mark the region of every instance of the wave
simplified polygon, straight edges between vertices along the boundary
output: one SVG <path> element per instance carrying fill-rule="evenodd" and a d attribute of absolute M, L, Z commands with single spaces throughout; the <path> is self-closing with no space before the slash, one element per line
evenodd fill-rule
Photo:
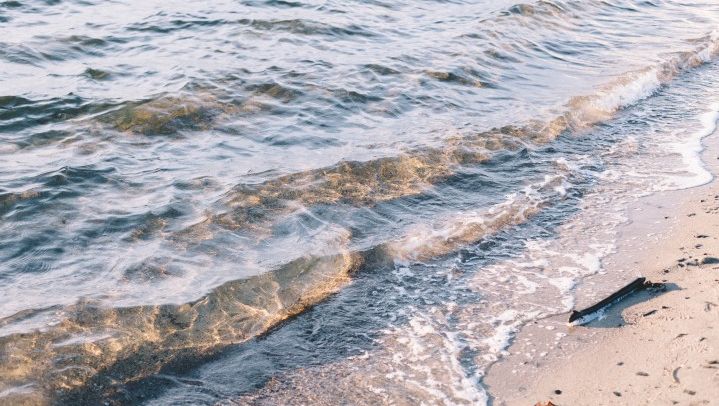
<path fill-rule="evenodd" d="M 36 188 L 32 188 L 27 190 L 15 192 L 0 192 L 0 215 L 4 214 L 13 208 L 16 204 L 33 199 L 40 197 L 41 193 Z"/>
<path fill-rule="evenodd" d="M 147 32 L 159 34 L 165 34 L 175 31 L 201 27 L 223 25 L 235 25 L 244 26 L 259 31 L 278 31 L 309 36 L 316 35 L 326 36 L 334 40 L 338 37 L 350 36 L 375 37 L 379 35 L 362 26 L 355 24 L 350 24 L 343 26 L 332 25 L 322 22 L 305 19 L 242 19 L 232 20 L 216 19 L 212 20 L 202 19 L 189 19 L 183 15 L 179 15 L 176 19 L 164 24 L 147 21 L 140 23 L 136 23 L 128 27 L 128 31 Z"/>
<path fill-rule="evenodd" d="M 57 391 L 66 391 L 70 397 L 74 390 L 98 388 L 92 385 L 102 382 L 108 392 L 114 387 L 102 377 L 122 383 L 158 372 L 160 368 L 178 358 L 206 355 L 223 346 L 248 340 L 333 294 L 348 283 L 350 273 L 358 267 L 360 256 L 346 252 L 324 257 L 307 257 L 296 260 L 279 269 L 252 278 L 225 283 L 199 299 L 190 303 L 118 308 L 106 308 L 99 304 L 87 302 L 52 310 L 55 322 L 44 328 L 30 333 L 15 333 L 0 338 L 0 403 L 50 403 Z"/>
<path fill-rule="evenodd" d="M 432 225 L 418 225 L 410 227 L 403 238 L 388 244 L 387 249 L 393 258 L 399 261 L 421 261 L 444 255 L 475 242 L 506 228 L 524 223 L 547 206 L 566 195 L 568 173 L 548 176 L 542 181 L 534 185 L 529 185 L 520 193 L 514 193 L 508 196 L 505 201 L 480 212 L 472 212 L 455 215 L 436 222 Z"/>
<path fill-rule="evenodd" d="M 35 126 L 60 122 L 66 120 L 90 115 L 98 111 L 104 110 L 112 106 L 111 104 L 97 104 L 76 95 L 69 94 L 65 96 L 36 100 L 18 96 L 0 96 L 0 132 L 7 133 L 14 133 Z"/>
<path fill-rule="evenodd" d="M 100 115 L 99 120 L 109 124 L 119 131 L 145 135 L 169 135 L 176 134 L 182 130 L 203 130 L 210 129 L 220 116 L 237 110 L 233 105 L 219 102 L 217 97 L 209 93 L 200 92 L 190 95 L 183 95 L 179 97 L 165 96 L 144 102 L 128 104 L 114 111 Z"/>
<path fill-rule="evenodd" d="M 541 15 L 556 16 L 566 11 L 566 9 L 559 3 L 551 2 L 553 1 L 540 0 L 533 4 L 521 3 L 516 4 L 508 8 L 507 10 L 500 12 L 499 16 L 509 16 L 513 15 L 530 16 Z"/>
<path fill-rule="evenodd" d="M 470 211 L 437 221 L 430 227 L 408 227 L 404 232 L 405 237 L 360 252 L 349 250 L 351 234 L 343 231 L 334 241 L 336 254 L 301 257 L 273 271 L 250 278 L 226 282 L 199 299 L 179 305 L 153 305 L 118 308 L 107 308 L 98 303 L 86 302 L 16 315 L 0 320 L 0 325 L 12 325 L 21 321 L 29 325 L 38 325 L 32 319 L 41 317 L 43 325 L 52 327 L 26 332 L 16 332 L 0 337 L 0 353 L 5 360 L 0 369 L 0 401 L 18 402 L 30 399 L 39 404 L 50 403 L 56 391 L 62 391 L 65 396 L 106 396 L 119 385 L 157 373 L 164 366 L 177 360 L 207 356 L 228 345 L 239 343 L 261 335 L 284 320 L 301 312 L 340 290 L 350 282 L 352 273 L 364 266 L 429 259 L 448 254 L 467 244 L 478 241 L 509 226 L 521 224 L 556 199 L 564 196 L 567 171 L 527 187 L 523 192 L 508 196 L 506 200 L 480 213 Z M 104 388 L 102 393 L 97 393 L 98 386 Z"/>
<path fill-rule="evenodd" d="M 680 74 L 709 62 L 719 54 L 719 31 L 714 31 L 698 41 L 694 50 L 676 53 L 667 60 L 659 64 L 640 71 L 628 73 L 605 86 L 593 95 L 574 98 L 569 103 L 569 110 L 555 120 L 562 121 L 567 128 L 581 129 L 592 126 L 609 119 L 616 112 L 634 104 L 652 95 L 662 86 L 671 81 Z"/>
<path fill-rule="evenodd" d="M 166 364 L 182 357 L 203 356 L 225 346 L 251 339 L 333 294 L 349 283 L 353 272 L 375 257 L 390 261 L 421 261 L 448 254 L 498 231 L 524 222 L 565 195 L 567 174 L 560 172 L 482 212 L 468 212 L 439 220 L 434 224 L 408 227 L 402 237 L 364 252 L 350 251 L 351 235 L 348 231 L 340 242 L 337 255 L 302 257 L 263 275 L 224 283 L 199 299 L 188 303 L 109 308 L 89 301 L 52 309 L 56 322 L 43 329 L 0 337 L 0 401 L 49 403 L 57 391 L 64 391 L 69 396 L 85 391 L 111 391 L 118 384 L 153 374 Z M 492 153 L 548 143 L 565 133 L 581 131 L 611 118 L 616 112 L 652 95 L 657 89 L 683 72 L 711 60 L 719 51 L 719 34 L 711 33 L 690 52 L 676 54 L 658 66 L 626 75 L 589 96 L 572 99 L 566 112 L 547 123 L 531 123 L 525 126 L 509 126 L 470 136 L 449 138 L 442 147 L 413 150 L 399 156 L 361 162 L 342 162 L 333 167 L 291 174 L 253 186 L 240 185 L 228 192 L 222 202 L 230 210 L 209 216 L 206 222 L 233 229 L 246 228 L 273 222 L 278 215 L 290 213 L 298 206 L 339 203 L 363 206 L 419 193 L 453 175 L 462 167 L 480 164 L 492 158 Z M 120 115 L 118 128 L 140 133 L 173 130 L 177 120 L 207 117 L 202 112 L 171 99 L 137 105 Z M 6 197 L 10 205 L 19 197 Z M 112 385 L 109 377 L 119 380 Z"/>
<path fill-rule="evenodd" d="M 344 161 L 333 166 L 285 175 L 256 185 L 237 185 L 219 203 L 228 210 L 210 216 L 193 227 L 206 228 L 211 224 L 233 230 L 246 229 L 267 231 L 271 220 L 295 211 L 300 207 L 324 204 L 348 204 L 356 206 L 371 206 L 382 202 L 423 193 L 436 184 L 450 178 L 463 168 L 486 163 L 499 151 L 514 151 L 551 142 L 562 134 L 578 133 L 611 119 L 615 113 L 648 97 L 681 73 L 711 60 L 719 53 L 719 33 L 713 32 L 702 40 L 693 51 L 678 53 L 663 63 L 637 72 L 630 72 L 601 88 L 594 95 L 575 97 L 569 101 L 565 112 L 546 122 L 537 121 L 521 126 L 507 126 L 466 136 L 455 136 L 445 140 L 441 147 L 415 149 L 396 156 L 367 161 Z"/>

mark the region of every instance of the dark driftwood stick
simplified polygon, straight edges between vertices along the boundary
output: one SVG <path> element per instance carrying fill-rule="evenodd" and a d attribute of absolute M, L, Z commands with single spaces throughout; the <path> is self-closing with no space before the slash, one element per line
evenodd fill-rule
<path fill-rule="evenodd" d="M 570 323 L 584 316 L 595 312 L 623 298 L 637 290 L 645 287 L 646 277 L 639 277 L 627 285 L 601 301 L 585 309 L 578 311 L 572 311 L 569 318 Z"/>

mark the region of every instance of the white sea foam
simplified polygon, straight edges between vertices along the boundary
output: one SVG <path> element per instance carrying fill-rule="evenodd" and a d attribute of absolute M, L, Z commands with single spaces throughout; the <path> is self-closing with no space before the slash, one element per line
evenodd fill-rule
<path fill-rule="evenodd" d="M 605 90 L 601 91 L 595 98 L 592 98 L 590 102 L 592 106 L 608 113 L 612 113 L 620 109 L 624 108 L 650 96 L 659 89 L 662 83 L 659 77 L 659 72 L 657 68 L 652 68 L 634 75 Z"/>
<path fill-rule="evenodd" d="M 566 178 L 568 173 L 561 170 L 559 174 L 547 175 L 540 181 L 526 185 L 521 192 L 509 194 L 505 200 L 482 211 L 470 211 L 453 214 L 438 220 L 433 224 L 416 224 L 409 227 L 402 238 L 387 245 L 388 251 L 396 261 L 405 264 L 409 261 L 426 259 L 449 253 L 464 245 L 475 242 L 502 229 L 523 223 L 537 213 L 543 207 L 552 202 L 565 197 L 566 189 L 569 185 Z"/>
<path fill-rule="evenodd" d="M 574 290 L 584 277 L 603 272 L 602 260 L 616 251 L 616 242 L 619 228 L 628 221 L 625 209 L 638 198 L 660 190 L 672 190 L 700 185 L 713 179 L 700 159 L 703 138 L 715 132 L 719 118 L 719 103 L 710 102 L 710 109 L 698 116 L 694 125 L 691 119 L 681 127 L 668 134 L 669 129 L 655 128 L 653 133 L 639 136 L 629 136 L 602 155 L 610 166 L 600 177 L 601 183 L 583 199 L 582 211 L 558 230 L 559 237 L 549 241 L 539 240 L 527 243 L 525 253 L 521 258 L 495 264 L 481 274 L 495 272 L 520 273 L 522 277 L 517 277 L 513 291 L 515 295 L 530 294 L 535 297 L 546 283 L 556 288 L 557 297 L 562 305 L 555 308 L 557 312 L 568 311 L 575 305 Z M 662 83 L 655 69 L 626 85 L 613 88 L 614 92 L 596 104 L 607 110 L 618 109 L 635 102 L 655 92 Z M 492 343 L 488 359 L 503 354 L 510 342 L 512 330 L 506 326 L 510 324 L 502 321 L 488 340 Z M 705 62 L 716 55 L 716 44 L 711 44 L 695 55 Z M 572 324 L 585 324 L 604 317 L 604 309 L 580 318 Z M 530 292 L 522 288 L 527 280 L 536 281 L 537 289 Z M 537 270 L 538 258 L 542 258 L 546 263 Z M 529 277 L 525 271 L 534 269 L 537 274 Z M 563 157 L 557 164 L 570 167 Z M 503 276 L 504 283 L 512 283 L 512 278 Z M 521 301 L 514 298 L 515 307 L 522 306 Z M 684 123 L 673 123 L 668 128 L 676 128 Z M 547 304 L 544 312 L 551 312 L 552 306 Z M 673 164 L 672 155 L 679 158 L 677 164 Z M 689 57 L 681 63 L 690 63 L 693 57 Z"/>
<path fill-rule="evenodd" d="M 678 75 L 687 70 L 712 61 L 719 53 L 719 34 L 714 30 L 705 40 L 688 52 L 680 53 L 657 65 L 627 74 L 600 88 L 596 94 L 588 96 L 578 97 L 570 101 L 570 110 L 566 113 L 566 117 L 573 126 L 580 127 L 587 127 L 608 119 L 616 112 L 630 106 L 655 94 L 662 86 L 671 81 Z"/>
<path fill-rule="evenodd" d="M 430 311 L 428 314 L 416 313 L 412 316 L 406 326 L 393 328 L 386 332 L 386 337 L 380 340 L 393 349 L 392 362 L 401 367 L 395 369 L 384 378 L 396 382 L 417 392 L 424 393 L 441 404 L 486 404 L 488 400 L 486 393 L 479 383 L 479 376 L 467 374 L 460 362 L 461 353 L 466 346 L 457 334 L 446 330 L 445 312 Z M 398 343 L 402 347 L 397 347 L 394 343 Z"/>
<path fill-rule="evenodd" d="M 703 138 L 710 135 L 716 131 L 717 125 L 717 120 L 719 120 L 719 103 L 713 103 L 707 112 L 703 113 L 699 118 L 700 128 L 692 133 L 687 137 L 677 137 L 678 139 L 667 146 L 667 150 L 680 155 L 686 174 L 680 174 L 672 176 L 668 179 L 668 188 L 684 189 L 701 185 L 708 183 L 713 179 L 713 175 L 707 170 L 701 159 L 700 155 L 703 150 L 702 141 Z"/>

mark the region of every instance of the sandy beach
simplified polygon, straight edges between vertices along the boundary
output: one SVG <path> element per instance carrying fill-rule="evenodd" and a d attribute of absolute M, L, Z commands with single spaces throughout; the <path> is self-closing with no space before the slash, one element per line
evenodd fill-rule
<path fill-rule="evenodd" d="M 719 185 L 716 180 L 694 188 L 649 196 L 636 202 L 630 210 L 630 221 L 622 232 L 617 252 L 604 262 L 605 269 L 630 268 L 651 281 L 665 283 L 665 290 L 638 292 L 605 310 L 604 316 L 583 326 L 568 326 L 565 314 L 528 325 L 517 334 L 505 357 L 493 366 L 484 380 L 493 396 L 492 403 L 500 405 L 529 405 L 550 403 L 556 405 L 684 405 L 719 404 Z M 704 140 L 703 159 L 716 178 L 719 158 L 716 133 Z M 591 289 L 593 278 L 588 278 L 578 289 L 578 309 L 590 304 L 592 300 L 582 299 L 583 291 Z"/>

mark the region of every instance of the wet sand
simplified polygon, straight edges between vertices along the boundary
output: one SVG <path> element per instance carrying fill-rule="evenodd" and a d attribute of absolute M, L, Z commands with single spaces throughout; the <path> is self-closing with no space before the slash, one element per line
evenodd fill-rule
<path fill-rule="evenodd" d="M 553 317 L 528 325 L 517 334 L 503 359 L 492 366 L 484 380 L 495 405 L 530 405 L 550 401 L 556 405 L 628 405 L 719 404 L 719 183 L 715 180 L 705 186 L 654 195 L 638 200 L 630 210 L 630 222 L 625 226 L 618 243 L 617 252 L 603 263 L 606 273 L 621 270 L 628 273 L 623 283 L 641 274 L 653 282 L 664 282 L 667 290 L 636 293 L 607 309 L 603 317 L 583 326 L 571 327 L 566 324 L 567 315 Z M 604 288 L 603 294 L 591 293 L 594 281 L 606 276 L 601 274 L 584 281 L 577 289 L 577 308 L 584 308 L 622 285 L 618 282 L 612 289 Z M 714 134 L 704 140 L 705 150 L 702 156 L 716 179 L 719 168 L 718 136 Z"/>

